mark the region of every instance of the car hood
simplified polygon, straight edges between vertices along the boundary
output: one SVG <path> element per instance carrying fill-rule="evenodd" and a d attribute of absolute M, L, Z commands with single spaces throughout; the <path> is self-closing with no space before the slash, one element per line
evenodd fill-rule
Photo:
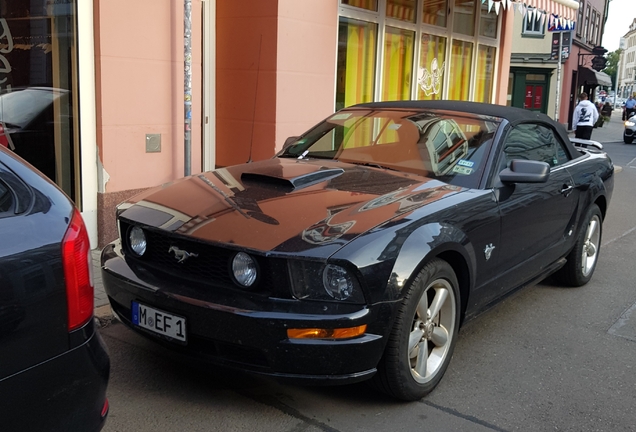
<path fill-rule="evenodd" d="M 239 165 L 191 176 L 145 192 L 119 206 L 120 217 L 177 234 L 185 235 L 202 241 L 222 243 L 266 252 L 299 253 L 322 256 L 326 253 L 332 253 L 357 236 L 392 219 L 403 217 L 414 209 L 459 192 L 462 188 L 417 175 L 327 160 L 301 160 L 282 158 Z"/>

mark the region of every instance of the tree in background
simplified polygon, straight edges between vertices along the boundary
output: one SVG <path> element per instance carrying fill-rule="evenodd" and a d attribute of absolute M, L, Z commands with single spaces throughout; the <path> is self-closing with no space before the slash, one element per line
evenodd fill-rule
<path fill-rule="evenodd" d="M 607 60 L 606 67 L 602 71 L 611 77 L 612 83 L 612 89 L 616 88 L 616 82 L 617 76 L 618 64 L 620 57 L 621 49 L 617 49 L 616 51 L 611 52 L 606 55 Z"/>

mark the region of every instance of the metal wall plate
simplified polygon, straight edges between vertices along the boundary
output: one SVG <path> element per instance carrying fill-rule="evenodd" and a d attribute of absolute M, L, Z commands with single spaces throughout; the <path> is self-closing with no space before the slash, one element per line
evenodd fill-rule
<path fill-rule="evenodd" d="M 146 134 L 146 151 L 147 153 L 154 152 L 161 152 L 161 134 Z"/>

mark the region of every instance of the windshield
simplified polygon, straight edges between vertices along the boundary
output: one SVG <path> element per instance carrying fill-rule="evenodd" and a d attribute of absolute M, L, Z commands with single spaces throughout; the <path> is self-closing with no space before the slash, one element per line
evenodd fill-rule
<path fill-rule="evenodd" d="M 395 110 L 345 110 L 337 113 L 318 125 L 281 153 L 279 157 L 322 158 L 403 171 L 438 179 L 451 184 L 468 187 L 478 187 L 495 132 L 500 123 L 498 119 L 468 116 L 430 111 L 422 112 Z"/>

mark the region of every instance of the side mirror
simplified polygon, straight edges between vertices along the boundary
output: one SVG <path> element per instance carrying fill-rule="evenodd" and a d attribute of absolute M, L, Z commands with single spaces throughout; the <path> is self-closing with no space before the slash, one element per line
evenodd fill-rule
<path fill-rule="evenodd" d="M 301 137 L 297 136 L 291 136 L 286 139 L 282 149 L 284 150 L 286 149 L 295 143 Z"/>
<path fill-rule="evenodd" d="M 510 162 L 508 169 L 507 167 L 498 174 L 502 183 L 543 183 L 548 180 L 550 173 L 550 167 L 548 163 L 539 161 L 529 160 L 515 159 Z"/>

